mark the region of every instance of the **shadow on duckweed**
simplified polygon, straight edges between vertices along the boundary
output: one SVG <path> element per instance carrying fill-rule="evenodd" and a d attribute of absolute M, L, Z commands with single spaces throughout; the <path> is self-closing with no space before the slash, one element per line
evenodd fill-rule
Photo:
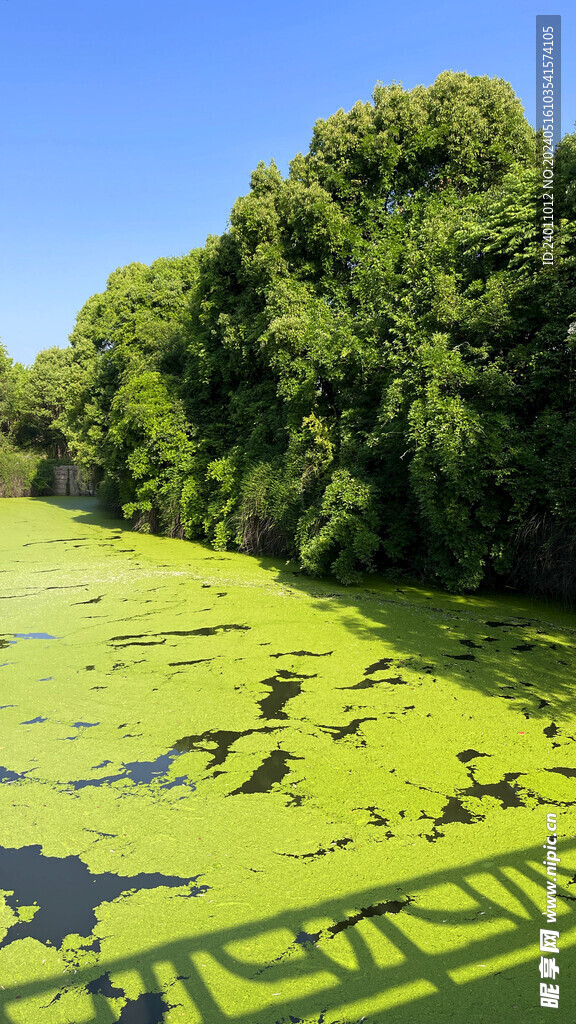
<path fill-rule="evenodd" d="M 353 635 L 370 641 L 381 640 L 388 648 L 397 649 L 404 661 L 428 659 L 436 662 L 421 671 L 435 670 L 448 680 L 491 696 L 499 696 L 498 687 L 505 683 L 517 691 L 510 695 L 510 706 L 529 717 L 548 718 L 549 728 L 572 713 L 576 658 L 573 626 L 559 624 L 575 621 L 557 605 L 525 598 L 479 593 L 464 600 L 442 592 L 423 593 L 419 586 L 386 587 L 376 578 L 372 586 L 370 577 L 365 577 L 368 585 L 345 589 L 331 581 L 307 577 L 279 559 L 252 556 L 287 591 L 300 591 L 314 600 L 315 607 L 325 612 L 339 609 L 341 624 Z M 129 523 L 115 521 L 102 510 L 95 499 L 70 502 L 52 498 L 32 499 L 79 510 L 77 521 L 83 525 L 108 529 L 118 540 L 131 531 Z M 546 678 L 546 693 L 527 693 L 525 686 L 517 677 L 524 664 L 542 667 L 542 678 Z M 476 654 L 461 655 L 446 648 L 446 625 L 451 628 L 453 642 L 475 650 Z M 573 659 L 570 665 L 558 655 L 557 645 L 548 638 L 548 633 L 564 635 L 563 653 Z M 277 652 L 276 657 L 293 656 L 326 657 L 332 652 L 302 651 Z M 229 556 L 213 554 L 208 546 L 201 545 L 205 552 L 204 561 L 226 561 Z M 359 689 L 375 684 L 363 682 L 354 686 Z M 427 635 L 421 630 L 423 615 L 427 626 Z M 520 643 L 527 630 L 532 634 Z M 507 614 L 504 609 L 512 607 L 514 612 Z M 498 635 L 486 634 L 486 627 Z"/>
<path fill-rule="evenodd" d="M 75 999 L 81 1001 L 83 1024 L 160 1024 L 169 1008 L 186 1005 L 191 1018 L 202 1024 L 285 1024 L 314 1019 L 335 1024 L 375 1024 L 390 1020 L 394 1024 L 431 1024 L 448 1017 L 477 1024 L 493 1018 L 496 1006 L 499 1019 L 522 1024 L 538 990 L 538 936 L 542 921 L 541 894 L 546 882 L 541 867 L 541 845 L 519 851 L 405 879 L 401 884 L 382 885 L 283 911 L 269 917 L 204 932 L 122 957 L 105 958 L 98 940 L 91 947 L 98 961 L 85 968 L 75 961 L 75 973 L 9 984 L 0 992 L 0 1021 L 10 1021 L 17 1002 L 20 1017 L 28 1000 L 66 1000 L 69 1014 Z M 560 921 L 565 951 L 575 943 L 574 914 L 568 901 Z M 280 932 L 288 933 L 282 954 L 256 956 L 249 947 L 264 950 L 267 938 L 275 949 Z M 111 890 L 121 897 L 130 883 L 140 888 L 142 876 L 124 879 L 109 875 Z M 142 994 L 128 1001 L 119 980 L 128 973 L 137 980 Z M 574 1018 L 574 990 L 568 987 L 562 992 L 564 1020 Z M 80 935 L 85 935 L 92 921 L 94 899 L 84 901 Z M 193 881 L 144 875 L 150 883 L 192 886 Z M 575 841 L 559 843 L 560 861 L 566 863 L 576 849 Z M 12 852 L 11 868 L 18 884 L 28 853 L 19 867 Z M 346 958 L 331 953 L 334 941 L 346 944 Z M 559 885 L 576 885 L 560 867 Z M 23 882 L 26 901 L 36 895 L 25 878 Z M 78 869 L 83 880 L 90 875 L 84 865 Z M 54 927 L 51 934 L 60 939 L 63 927 Z M 450 909 L 446 909 L 445 892 L 450 891 Z M 449 939 L 457 929 L 458 942 Z"/>
<path fill-rule="evenodd" d="M 278 560 L 258 558 L 260 564 L 282 587 L 302 593 L 312 600 L 314 608 L 332 618 L 338 613 L 340 623 L 353 637 L 373 643 L 377 641 L 396 654 L 376 662 L 365 670 L 365 678 L 347 689 L 364 689 L 385 681 L 369 677 L 376 671 L 403 664 L 421 673 L 440 675 L 446 680 L 489 696 L 500 696 L 499 687 L 505 686 L 513 691 L 510 695 L 511 707 L 533 718 L 563 719 L 572 716 L 574 684 L 576 680 L 576 619 L 558 606 L 525 598 L 486 594 L 471 595 L 465 599 L 441 592 L 426 595 L 420 587 L 407 587 L 400 598 L 377 582 L 375 589 L 355 587 L 337 589 L 332 581 L 301 576 L 297 578 Z M 514 613 L 503 619 L 490 618 L 490 611 L 514 604 Z M 522 681 L 522 673 L 530 668 L 542 682 L 540 686 Z M 470 652 L 462 655 L 457 648 L 464 645 Z M 455 643 L 454 651 L 447 647 L 447 639 Z M 386 681 L 404 682 L 400 676 Z M 496 632 L 496 637 L 486 633 L 487 628 Z"/>

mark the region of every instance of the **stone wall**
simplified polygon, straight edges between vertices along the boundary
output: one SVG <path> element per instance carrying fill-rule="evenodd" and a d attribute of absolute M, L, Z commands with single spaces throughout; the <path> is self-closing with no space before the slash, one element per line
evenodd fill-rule
<path fill-rule="evenodd" d="M 80 471 L 75 465 L 62 465 L 54 467 L 54 477 L 53 494 L 59 496 L 91 496 L 94 492 L 93 487 L 82 478 Z"/>

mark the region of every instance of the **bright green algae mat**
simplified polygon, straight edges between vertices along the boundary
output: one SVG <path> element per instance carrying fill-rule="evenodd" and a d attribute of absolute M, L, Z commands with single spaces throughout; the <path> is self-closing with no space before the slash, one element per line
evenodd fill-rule
<path fill-rule="evenodd" d="M 226 1024 L 474 1022 L 547 1020 L 552 1010 L 539 1007 L 540 928 L 559 931 L 560 1002 L 555 1020 L 575 1020 L 576 770 L 574 689 L 576 661 L 574 619 L 550 606 L 512 598 L 454 597 L 368 578 L 364 589 L 307 579 L 291 565 L 128 532 L 89 499 L 6 499 L 0 502 L 0 799 L 0 1020 L 17 1024 Z M 559 856 L 557 923 L 546 925 L 544 846 L 549 813 L 556 815 Z"/>

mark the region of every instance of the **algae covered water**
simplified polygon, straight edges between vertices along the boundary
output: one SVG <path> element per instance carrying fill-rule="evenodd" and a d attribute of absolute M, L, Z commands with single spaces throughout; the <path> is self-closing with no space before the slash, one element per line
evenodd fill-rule
<path fill-rule="evenodd" d="M 540 1003 L 540 929 L 557 930 L 560 1000 L 556 1020 L 576 1017 L 574 965 L 576 880 L 575 619 L 548 606 L 511 598 L 454 597 L 368 578 L 365 587 L 346 588 L 307 578 L 283 562 L 214 551 L 189 543 L 133 534 L 103 515 L 92 499 L 13 499 L 0 502 L 0 1008 L 0 1019 L 16 1024 L 289 1024 L 335 1024 L 548 1019 Z M 554 923 L 547 923 L 545 851 L 552 823 L 559 857 Z"/>

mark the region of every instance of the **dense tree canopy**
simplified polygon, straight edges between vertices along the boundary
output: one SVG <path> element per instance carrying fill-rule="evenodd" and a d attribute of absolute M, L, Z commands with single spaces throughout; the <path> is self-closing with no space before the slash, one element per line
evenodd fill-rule
<path fill-rule="evenodd" d="M 564 138 L 556 165 L 557 233 L 553 266 L 543 266 L 541 251 L 541 145 L 510 86 L 502 80 L 445 72 L 429 87 L 376 86 L 373 98 L 316 124 L 308 154 L 296 156 L 285 179 L 273 163 L 253 171 L 250 192 L 233 206 L 228 231 L 185 257 L 131 265 L 112 273 L 105 293 L 91 297 L 79 314 L 67 354 L 44 353 L 34 393 L 52 419 L 30 413 L 29 427 L 43 443 L 62 424 L 61 381 L 67 374 L 67 436 L 74 457 L 100 477 L 103 495 L 139 527 L 245 550 L 294 556 L 311 573 L 333 573 L 345 583 L 374 568 L 418 574 L 452 589 L 468 589 L 499 580 L 564 594 L 576 592 L 576 444 L 574 358 L 576 307 L 576 136 Z M 11 430 L 9 392 L 0 413 Z M 44 395 L 39 380 L 51 381 Z"/>

